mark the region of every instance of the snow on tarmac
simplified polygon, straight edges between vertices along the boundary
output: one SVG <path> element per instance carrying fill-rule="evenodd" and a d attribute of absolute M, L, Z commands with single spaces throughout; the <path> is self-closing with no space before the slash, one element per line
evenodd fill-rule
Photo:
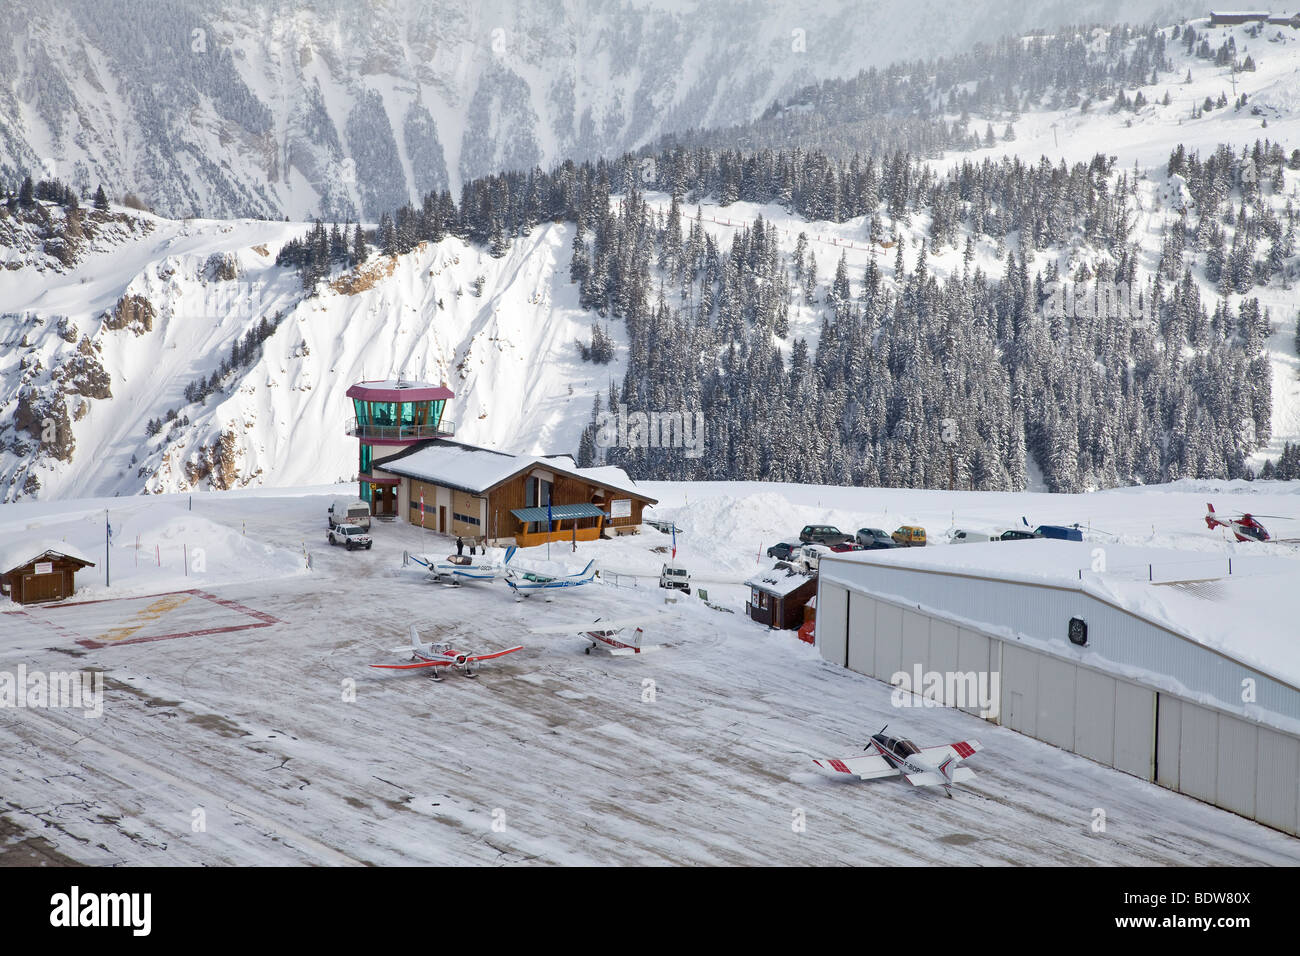
<path fill-rule="evenodd" d="M 452 551 L 453 542 L 402 523 L 375 523 L 375 549 L 350 553 L 324 544 L 324 509 L 338 489 L 198 495 L 188 521 L 208 523 L 209 569 L 155 592 L 201 591 L 141 624 L 141 635 L 178 634 L 165 640 L 76 642 L 136 624 L 154 596 L 143 579 L 122 579 L 121 599 L 23 612 L 68 623 L 64 634 L 0 614 L 0 671 L 103 669 L 106 684 L 103 716 L 94 720 L 73 709 L 0 709 L 2 816 L 75 860 L 99 864 L 589 863 L 594 864 L 1300 864 L 1300 841 L 953 710 L 895 708 L 886 685 L 823 662 L 813 648 L 744 619 L 740 581 L 753 569 L 757 548 L 832 514 L 843 526 L 918 519 L 938 538 L 953 506 L 995 522 L 1023 508 L 1057 521 L 1086 504 L 1112 534 L 1137 538 L 1155 520 L 1166 537 L 1186 532 L 1208 550 L 1232 547 L 1197 525 L 1203 488 L 1161 488 L 1155 495 L 995 496 L 747 484 L 658 486 L 661 513 L 678 519 L 679 559 L 716 584 L 709 597 L 736 612 L 713 611 L 693 596 L 668 605 L 651 580 L 632 588 L 600 584 L 519 600 L 499 581 L 444 588 L 401 560 L 403 551 Z M 951 799 L 895 781 L 847 784 L 818 775 L 809 757 L 852 755 L 886 722 L 925 745 L 978 736 L 986 748 L 969 764 L 979 775 Z M 375 671 L 368 664 L 394 662 L 412 623 L 426 640 L 451 640 L 470 652 L 524 644 L 526 650 L 486 665 L 476 679 Z M 576 634 L 532 633 L 532 627 L 648 614 L 647 638 L 670 645 L 649 658 L 610 658 Z M 656 572 L 669 539 L 650 530 L 618 541 L 552 547 L 551 559 Z M 105 502 L 0 509 L 0 533 L 37 522 L 48 536 L 60 519 L 75 527 Z M 168 526 L 185 500 L 159 496 L 109 501 L 108 507 L 130 509 L 143 533 Z M 231 629 L 251 613 L 275 619 L 269 626 Z M 1220 493 L 1226 511 L 1256 491 Z M 266 564 L 239 568 L 240 546 Z M 1106 811 L 1106 832 L 1091 830 L 1097 808 Z M 302 541 L 311 553 L 311 571 L 300 567 Z M 754 507 L 784 506 L 758 522 Z M 1295 499 L 1293 486 L 1275 485 L 1275 496 Z M 97 569 L 87 569 L 78 582 L 93 586 Z"/>

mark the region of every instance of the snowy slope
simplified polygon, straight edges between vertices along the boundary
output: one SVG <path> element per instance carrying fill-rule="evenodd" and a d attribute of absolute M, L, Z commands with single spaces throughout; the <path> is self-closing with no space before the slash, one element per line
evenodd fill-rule
<path fill-rule="evenodd" d="M 79 347 L 59 336 L 59 316 L 99 346 L 99 359 L 111 382 L 111 399 L 70 398 L 75 448 L 66 462 L 43 453 L 31 434 L 21 437 L 33 448 L 19 455 L 7 444 L 0 456 L 11 500 L 34 474 L 46 498 L 268 483 L 278 485 L 349 479 L 356 473 L 356 443 L 344 431 L 352 407 L 344 392 L 353 383 L 394 374 L 446 384 L 458 395 L 445 413 L 466 441 L 526 452 L 572 452 L 594 395 L 623 373 L 619 362 L 600 367 L 582 362 L 574 341 L 590 338 L 591 318 L 579 308 L 567 274 L 571 228 L 550 224 L 517 241 L 501 260 L 452 238 L 390 261 L 376 256 L 362 270 L 369 286 L 351 294 L 328 289 L 306 300 L 293 271 L 274 266 L 275 251 L 303 224 L 164 220 L 145 216 L 153 227 L 146 238 L 109 245 L 68 271 L 49 270 L 34 283 L 31 270 L 0 271 L 0 301 L 25 318 L 11 336 L 29 341 L 0 358 L 0 407 L 12 414 L 25 387 L 57 391 L 50 377 Z M 206 379 L 250 326 L 280 319 L 260 358 L 202 404 L 187 403 L 182 392 L 195 379 Z M 206 462 L 223 434 L 235 435 L 237 476 L 230 481 L 186 474 Z M 129 296 L 150 302 L 155 314 L 152 331 L 110 328 L 108 313 Z M 215 279 L 209 260 L 214 253 L 235 255 L 239 273 L 234 279 Z M 150 439 L 144 425 L 171 410 L 179 422 Z M 483 294 L 472 291 L 482 275 Z"/>
<path fill-rule="evenodd" d="M 1166 5 L 1156 0 L 947 4 L 937 0 L 877 3 L 868 17 L 847 0 L 821 4 L 584 0 L 521 4 L 498 0 L 411 0 L 291 4 L 273 0 L 167 0 L 33 0 L 12 11 L 0 49 L 0 179 L 24 168 L 92 188 L 102 181 L 114 197 L 133 190 L 167 215 L 371 218 L 431 189 L 458 189 L 464 179 L 496 171 L 620 153 L 673 131 L 726 125 L 754 118 L 774 100 L 820 78 L 846 75 L 894 59 L 902 49 L 915 58 L 951 52 L 1015 29 L 1079 21 L 1140 20 Z"/>

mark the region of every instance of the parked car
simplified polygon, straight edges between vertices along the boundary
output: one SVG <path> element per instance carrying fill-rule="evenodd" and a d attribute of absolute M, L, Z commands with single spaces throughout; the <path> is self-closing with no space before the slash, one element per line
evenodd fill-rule
<path fill-rule="evenodd" d="M 1041 525 L 1035 528 L 1035 534 L 1041 537 L 1074 541 L 1083 541 L 1082 531 L 1077 527 Z"/>
<path fill-rule="evenodd" d="M 327 522 L 328 528 L 333 529 L 340 524 L 344 523 L 356 525 L 364 530 L 369 530 L 371 513 L 370 507 L 365 501 L 358 499 L 337 499 L 330 504 L 327 513 Z"/>
<path fill-rule="evenodd" d="M 767 549 L 767 556 L 783 561 L 788 561 L 797 555 L 800 545 L 799 543 L 785 542 L 781 542 L 772 546 Z"/>
<path fill-rule="evenodd" d="M 1006 541 L 1034 539 L 1040 536 L 1027 528 L 1022 529 L 1009 529 L 1003 532 L 999 535 L 998 540 Z"/>
<path fill-rule="evenodd" d="M 925 528 L 918 526 L 903 525 L 899 527 L 892 535 L 893 540 L 899 547 L 908 547 L 925 546 L 927 542 Z"/>
<path fill-rule="evenodd" d="M 833 526 L 808 525 L 803 528 L 799 536 L 800 542 L 804 544 L 814 543 L 819 544 L 838 544 L 854 541 L 853 536 L 845 534 Z"/>
<path fill-rule="evenodd" d="M 844 553 L 864 550 L 863 546 L 855 541 L 836 544 L 830 544 L 826 545 L 829 550 L 836 553 Z"/>
<path fill-rule="evenodd" d="M 800 550 L 796 562 L 806 573 L 812 573 L 818 571 L 819 562 L 822 556 L 831 553 L 827 546 L 813 543 L 804 545 Z"/>
<path fill-rule="evenodd" d="M 659 584 L 660 588 L 683 590 L 688 596 L 691 592 L 689 571 L 680 566 L 663 564 Z"/>
<path fill-rule="evenodd" d="M 327 532 L 327 537 L 330 544 L 344 544 L 349 551 L 358 548 L 371 549 L 373 542 L 371 537 L 360 526 L 353 524 L 339 523 Z"/>
<path fill-rule="evenodd" d="M 948 534 L 950 544 L 975 543 L 986 543 L 999 540 L 999 535 L 984 531 L 975 531 L 966 529 L 954 528 Z"/>
<path fill-rule="evenodd" d="M 857 531 L 855 538 L 858 544 L 865 550 L 893 548 L 897 546 L 891 536 L 881 529 L 873 528 L 862 528 Z"/>

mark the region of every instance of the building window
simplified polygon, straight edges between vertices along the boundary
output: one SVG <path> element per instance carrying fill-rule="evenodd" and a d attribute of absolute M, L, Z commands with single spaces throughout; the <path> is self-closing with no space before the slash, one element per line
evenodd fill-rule
<path fill-rule="evenodd" d="M 453 513 L 453 520 L 476 527 L 480 525 L 480 520 L 478 517 L 474 517 L 458 513 Z"/>

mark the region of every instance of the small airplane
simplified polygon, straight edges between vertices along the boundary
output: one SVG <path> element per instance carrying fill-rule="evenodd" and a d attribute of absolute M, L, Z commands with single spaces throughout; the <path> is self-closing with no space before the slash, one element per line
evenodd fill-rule
<path fill-rule="evenodd" d="M 660 650 L 664 645 L 643 643 L 643 629 L 637 625 L 631 639 L 631 643 L 625 643 L 617 638 L 628 628 L 650 619 L 646 617 L 628 619 L 604 621 L 598 618 L 591 624 L 562 625 L 533 629 L 534 633 L 581 633 L 593 642 L 585 649 L 587 654 L 602 644 L 608 646 L 611 656 L 631 656 Z"/>
<path fill-rule="evenodd" d="M 587 584 L 594 580 L 595 572 L 595 560 L 590 561 L 580 572 L 556 573 L 538 568 L 532 569 L 512 562 L 517 549 L 512 547 L 507 550 L 503 564 L 505 583 L 515 591 L 517 598 L 525 596 L 535 591 L 573 587 Z"/>
<path fill-rule="evenodd" d="M 900 775 L 914 786 L 943 786 L 948 797 L 952 798 L 951 785 L 974 778 L 975 771 L 959 765 L 983 747 L 976 739 L 920 749 L 910 740 L 885 736 L 886 724 L 880 732 L 872 736 L 864 750 L 872 750 L 872 754 L 847 758 L 813 759 L 822 771 L 854 775 L 863 780 Z"/>
<path fill-rule="evenodd" d="M 1273 539 L 1257 518 L 1271 518 L 1281 520 L 1295 520 L 1287 516 L 1255 515 L 1249 513 L 1219 516 L 1216 512 L 1212 503 L 1207 503 L 1208 512 L 1205 517 L 1207 527 L 1213 530 L 1217 527 L 1229 527 L 1238 542 L 1264 542 L 1277 541 L 1281 543 L 1297 543 L 1297 539 Z"/>
<path fill-rule="evenodd" d="M 412 625 L 409 630 L 411 641 L 410 647 L 394 649 L 396 653 L 410 651 L 410 662 L 399 664 L 372 664 L 368 666 L 381 669 L 407 670 L 429 668 L 429 676 L 435 681 L 440 681 L 437 670 L 441 667 L 455 667 L 460 669 L 466 677 L 476 677 L 475 665 L 483 661 L 498 658 L 523 649 L 522 645 L 495 652 L 472 654 L 455 649 L 450 643 L 444 642 L 421 643 L 416 626 Z"/>
<path fill-rule="evenodd" d="M 464 555 L 450 555 L 441 560 L 422 555 L 411 554 L 411 560 L 426 568 L 435 580 L 441 582 L 444 578 L 449 579 L 450 586 L 459 586 L 465 580 L 493 580 L 502 572 L 502 565 L 484 556 L 480 558 Z"/>

